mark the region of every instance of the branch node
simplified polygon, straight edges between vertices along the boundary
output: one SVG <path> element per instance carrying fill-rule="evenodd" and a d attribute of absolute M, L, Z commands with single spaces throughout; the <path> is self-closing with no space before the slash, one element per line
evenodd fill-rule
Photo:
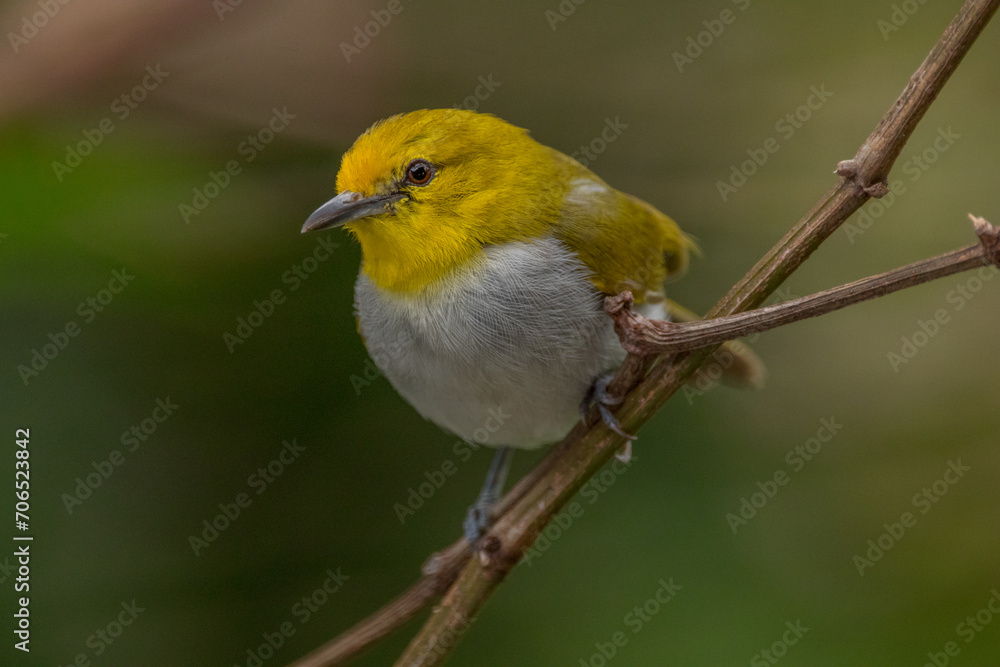
<path fill-rule="evenodd" d="M 493 534 L 487 534 L 482 541 L 482 548 L 476 552 L 480 564 L 483 569 L 502 579 L 516 564 L 520 558 L 520 554 L 516 554 L 505 548 L 500 537 Z"/>
<path fill-rule="evenodd" d="M 422 566 L 421 569 L 421 573 L 426 576 L 435 576 L 441 571 L 443 558 L 441 552 L 435 552 L 429 556 Z"/>
<path fill-rule="evenodd" d="M 853 181 L 857 178 L 859 169 L 858 161 L 854 159 L 839 161 L 834 173 Z"/>
<path fill-rule="evenodd" d="M 609 296 L 605 298 L 605 310 L 613 317 L 623 310 L 629 311 L 634 302 L 634 297 L 630 290 L 626 290 L 615 296 Z"/>
<path fill-rule="evenodd" d="M 502 546 L 501 541 L 496 535 L 488 535 L 485 539 L 481 550 L 485 553 L 494 553 L 500 550 L 501 546 Z"/>
<path fill-rule="evenodd" d="M 662 335 L 659 329 L 669 334 L 668 330 L 677 326 L 673 323 L 659 320 L 651 320 L 635 312 L 632 308 L 634 298 L 631 292 L 627 290 L 615 296 L 605 297 L 605 309 L 613 320 L 615 331 L 619 338 L 622 346 L 628 353 L 642 357 L 654 354 L 658 354 L 668 351 L 661 342 L 657 345 L 657 338 Z"/>
<path fill-rule="evenodd" d="M 883 179 L 869 183 L 862 177 L 862 173 L 860 165 L 857 159 L 849 159 L 838 163 L 835 173 L 843 177 L 851 182 L 863 191 L 868 196 L 874 198 L 883 198 L 889 191 L 886 181 Z"/>
<path fill-rule="evenodd" d="M 871 197 L 878 199 L 884 197 L 889 191 L 886 181 L 882 180 L 863 187 L 864 192 Z"/>
<path fill-rule="evenodd" d="M 1000 268 L 1000 229 L 990 223 L 984 218 L 970 213 L 968 217 L 972 220 L 977 235 L 985 250 L 986 255 L 994 265 Z"/>

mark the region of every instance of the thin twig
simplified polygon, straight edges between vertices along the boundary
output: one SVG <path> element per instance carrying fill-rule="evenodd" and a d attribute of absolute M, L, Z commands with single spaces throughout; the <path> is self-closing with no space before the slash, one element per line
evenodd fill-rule
<path fill-rule="evenodd" d="M 448 589 L 471 554 L 468 543 L 463 539 L 446 549 L 433 555 L 424 569 L 424 576 L 397 598 L 335 639 L 293 664 L 298 667 L 341 664 L 346 660 L 355 657 L 371 644 L 407 622 L 419 613 L 429 604 L 440 597 Z"/>
<path fill-rule="evenodd" d="M 707 315 L 712 319 L 758 307 L 806 258 L 870 197 L 884 195 L 887 175 L 915 127 L 996 10 L 1000 0 L 967 0 L 894 104 L 853 159 L 837 165 L 841 179 Z M 477 558 L 466 560 L 456 581 L 395 665 L 409 667 L 443 664 L 486 600 L 553 516 L 608 461 L 622 443 L 622 438 L 595 421 L 592 426 L 577 426 L 504 500 L 505 511 L 484 539 Z M 654 365 L 655 357 L 630 354 L 608 389 L 621 395 L 633 388 L 616 414 L 624 427 L 633 433 L 657 411 L 712 353 L 713 347 L 677 353 L 665 362 Z M 304 660 L 294 664 L 298 667 L 330 667 L 352 657 L 357 651 L 338 660 Z M 369 629 L 360 624 L 339 641 L 348 642 L 352 633 L 360 636 Z"/>
<path fill-rule="evenodd" d="M 396 598 L 334 639 L 292 664 L 288 667 L 321 667 L 345 664 L 358 656 L 375 642 L 406 623 L 421 611 L 441 597 L 455 580 L 462 568 L 472 555 L 470 546 L 464 537 L 444 549 L 431 555 L 423 565 L 421 578 Z M 520 480 L 504 497 L 498 504 L 495 511 L 498 515 L 503 513 L 523 496 L 524 491 L 545 474 L 554 459 L 550 456 Z"/>
<path fill-rule="evenodd" d="M 605 306 L 615 323 L 615 328 L 624 348 L 629 352 L 638 355 L 660 354 L 699 349 L 752 334 L 766 331 L 805 319 L 815 317 L 910 287 L 982 266 L 1000 265 L 1000 231 L 983 219 L 971 215 L 981 242 L 976 244 L 815 294 L 737 314 L 689 323 L 676 323 L 646 318 L 632 310 L 633 296 L 629 291 L 605 299 Z"/>

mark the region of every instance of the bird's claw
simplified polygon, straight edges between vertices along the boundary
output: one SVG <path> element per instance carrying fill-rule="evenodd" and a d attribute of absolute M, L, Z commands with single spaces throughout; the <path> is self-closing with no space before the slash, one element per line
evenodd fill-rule
<path fill-rule="evenodd" d="M 475 546 L 481 536 L 485 534 L 492 523 L 492 512 L 497 500 L 492 500 L 480 498 L 474 504 L 469 507 L 465 518 L 463 522 L 463 531 L 466 538 L 470 545 Z"/>
<path fill-rule="evenodd" d="M 607 374 L 596 379 L 587 392 L 580 406 L 581 414 L 586 422 L 586 415 L 592 402 L 596 404 L 603 423 L 614 432 L 629 441 L 635 440 L 636 436 L 627 433 L 609 407 L 623 403 L 623 397 L 610 395 L 607 390 L 608 385 L 613 377 L 613 374 Z"/>

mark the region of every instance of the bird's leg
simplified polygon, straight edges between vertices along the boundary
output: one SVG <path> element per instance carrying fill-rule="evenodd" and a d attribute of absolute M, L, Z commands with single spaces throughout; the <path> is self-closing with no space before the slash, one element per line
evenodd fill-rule
<path fill-rule="evenodd" d="M 465 536 L 470 545 L 475 545 L 480 536 L 484 534 L 493 520 L 492 511 L 500 498 L 510 466 L 513 452 L 513 447 L 498 447 L 490 466 L 482 489 L 475 503 L 469 507 L 463 526 Z"/>
<path fill-rule="evenodd" d="M 581 416 L 586 424 L 586 415 L 592 403 L 596 404 L 604 424 L 613 431 L 629 441 L 635 440 L 636 436 L 629 434 L 625 431 L 616 417 L 611 411 L 610 407 L 621 403 L 624 398 L 610 395 L 607 389 L 609 383 L 614 377 L 614 372 L 610 372 L 595 379 L 593 383 L 586 393 L 580 406 Z"/>

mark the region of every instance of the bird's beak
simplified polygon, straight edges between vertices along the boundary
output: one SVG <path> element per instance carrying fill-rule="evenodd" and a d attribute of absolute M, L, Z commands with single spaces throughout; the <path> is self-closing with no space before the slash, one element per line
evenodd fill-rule
<path fill-rule="evenodd" d="M 302 228 L 302 233 L 333 227 L 337 227 L 354 220 L 382 213 L 390 212 L 392 205 L 402 199 L 404 195 L 400 193 L 364 197 L 359 193 L 345 190 L 324 204 L 309 216 Z"/>

